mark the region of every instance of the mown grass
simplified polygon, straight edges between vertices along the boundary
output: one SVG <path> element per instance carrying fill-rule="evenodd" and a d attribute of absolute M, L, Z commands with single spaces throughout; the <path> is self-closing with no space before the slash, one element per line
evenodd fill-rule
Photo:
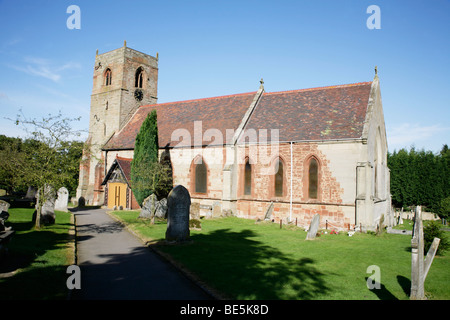
<path fill-rule="evenodd" d="M 56 219 L 55 224 L 42 226 L 40 230 L 35 230 L 32 216 L 34 209 L 28 208 L 9 208 L 10 216 L 6 223 L 16 232 L 8 245 L 8 254 L 6 259 L 2 260 L 0 267 L 0 300 L 9 299 L 13 300 L 20 299 L 30 300 L 65 299 L 67 295 L 66 279 L 70 276 L 66 272 L 67 266 L 73 263 L 74 244 L 69 238 L 69 230 L 72 226 L 71 213 L 55 211 Z"/>
<path fill-rule="evenodd" d="M 191 242 L 180 245 L 164 245 L 166 226 L 165 221 L 157 221 L 153 226 L 149 221 L 138 219 L 139 212 L 133 211 L 112 212 L 145 240 L 156 243 L 157 249 L 167 254 L 210 286 L 232 299 L 278 299 L 291 300 L 296 299 L 365 300 L 380 299 L 384 300 L 409 299 L 411 268 L 410 236 L 383 233 L 379 236 L 357 233 L 350 237 L 345 233 L 337 235 L 325 234 L 312 241 L 305 241 L 306 232 L 299 228 L 291 227 L 281 227 L 277 224 L 260 222 L 232 217 L 226 218 L 202 220 L 202 230 L 191 230 Z M 450 299 L 450 293 L 450 254 L 435 258 L 424 285 L 428 299 Z M 381 288 L 370 290 L 367 286 L 367 278 L 373 274 L 366 269 L 373 264 L 380 268 L 380 276 Z"/>

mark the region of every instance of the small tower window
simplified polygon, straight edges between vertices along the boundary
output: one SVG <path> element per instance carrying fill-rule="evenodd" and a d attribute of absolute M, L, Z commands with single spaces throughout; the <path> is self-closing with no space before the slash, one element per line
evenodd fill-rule
<path fill-rule="evenodd" d="M 143 82 L 144 72 L 142 67 L 140 67 L 136 70 L 135 79 L 135 87 L 138 88 L 143 88 Z"/>
<path fill-rule="evenodd" d="M 105 85 L 107 86 L 111 85 L 112 79 L 112 74 L 110 69 L 108 68 L 105 72 Z"/>

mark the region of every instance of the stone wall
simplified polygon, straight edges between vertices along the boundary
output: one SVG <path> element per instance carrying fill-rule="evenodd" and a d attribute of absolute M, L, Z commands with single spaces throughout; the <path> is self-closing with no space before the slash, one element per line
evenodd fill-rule
<path fill-rule="evenodd" d="M 119 131 L 123 127 L 140 105 L 153 104 L 157 102 L 158 59 L 124 46 L 122 48 L 96 55 L 93 71 L 93 85 L 91 98 L 89 132 L 88 140 L 91 146 L 89 158 L 89 165 L 80 165 L 80 173 L 79 186 L 77 190 L 77 198 L 83 195 L 89 204 L 98 204 L 103 202 L 103 197 L 94 184 L 100 180 L 97 176 L 100 171 L 97 166 L 102 158 L 101 148 L 115 132 Z M 135 77 L 137 68 L 142 68 L 144 73 L 142 90 L 143 98 L 140 102 L 134 98 L 135 86 Z M 111 83 L 107 84 L 105 75 L 108 68 L 111 72 Z"/>

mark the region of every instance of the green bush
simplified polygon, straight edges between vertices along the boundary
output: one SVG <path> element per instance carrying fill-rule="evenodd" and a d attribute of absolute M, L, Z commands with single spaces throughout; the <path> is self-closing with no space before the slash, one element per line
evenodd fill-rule
<path fill-rule="evenodd" d="M 449 243 L 445 233 L 441 228 L 441 223 L 437 221 L 431 221 L 425 224 L 423 229 L 424 237 L 424 254 L 427 253 L 434 239 L 437 238 L 441 239 L 437 250 L 436 255 L 443 255 L 443 253 L 449 249 Z"/>

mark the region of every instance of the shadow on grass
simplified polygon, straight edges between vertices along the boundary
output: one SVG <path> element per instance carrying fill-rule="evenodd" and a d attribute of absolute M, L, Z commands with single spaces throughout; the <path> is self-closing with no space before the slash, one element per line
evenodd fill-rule
<path fill-rule="evenodd" d="M 233 299 L 258 299 L 273 300 L 278 299 L 289 300 L 326 298 L 326 293 L 330 290 L 324 278 L 324 274 L 314 267 L 315 260 L 306 257 L 295 259 L 275 248 L 253 239 L 257 235 L 254 231 L 246 230 L 235 232 L 228 229 L 214 231 L 208 234 L 196 234 L 191 236 L 192 245 L 164 246 L 160 247 L 164 252 L 169 253 L 172 257 L 213 287 Z"/>
<path fill-rule="evenodd" d="M 8 224 L 16 231 L 8 245 L 8 254 L 0 260 L 0 299 L 52 299 L 65 292 L 65 283 L 59 283 L 55 285 L 60 289 L 53 292 L 55 280 L 59 277 L 66 278 L 65 267 L 54 266 L 55 261 L 40 260 L 43 255 L 48 251 L 59 249 L 67 244 L 68 240 L 67 232 L 61 232 L 57 229 L 67 229 L 68 223 L 58 224 L 53 225 L 46 230 L 45 226 L 39 231 L 34 230 L 34 224 L 31 220 L 32 210 L 29 214 L 30 221 L 12 222 Z"/>
<path fill-rule="evenodd" d="M 397 278 L 397 280 L 399 284 L 402 288 L 404 292 L 408 297 L 410 296 L 411 286 L 411 280 L 403 276 L 398 275 Z"/>
<path fill-rule="evenodd" d="M 380 287 L 379 289 L 375 288 L 371 289 L 368 289 L 373 293 L 381 300 L 398 300 L 398 298 L 392 294 L 389 290 L 387 290 L 384 284 L 378 283 Z M 365 277 L 366 283 L 368 278 L 369 277 Z"/>

